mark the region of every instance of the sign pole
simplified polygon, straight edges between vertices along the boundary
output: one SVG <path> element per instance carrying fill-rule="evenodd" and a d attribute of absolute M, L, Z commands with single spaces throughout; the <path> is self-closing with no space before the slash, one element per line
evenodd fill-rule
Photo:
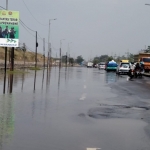
<path fill-rule="evenodd" d="M 37 30 L 36 33 L 36 44 L 35 57 L 35 70 L 37 67 L 37 49 L 38 45 L 37 40 Z"/>
<path fill-rule="evenodd" d="M 10 71 L 13 71 L 14 69 L 14 47 L 12 47 L 11 54 L 11 64 Z"/>
<path fill-rule="evenodd" d="M 5 67 L 4 71 L 5 69 L 5 73 L 6 75 L 7 63 L 7 47 L 5 47 L 5 65 L 4 69 Z M 6 10 L 8 10 L 8 0 L 6 0 Z"/>
<path fill-rule="evenodd" d="M 7 63 L 7 47 L 5 47 L 5 68 L 4 66 L 5 73 L 6 75 Z"/>

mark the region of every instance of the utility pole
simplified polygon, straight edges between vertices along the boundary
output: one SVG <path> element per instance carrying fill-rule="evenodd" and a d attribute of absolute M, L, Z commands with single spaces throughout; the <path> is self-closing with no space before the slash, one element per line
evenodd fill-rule
<path fill-rule="evenodd" d="M 44 57 L 43 62 L 43 66 L 45 70 L 45 38 L 43 38 L 43 59 Z"/>
<path fill-rule="evenodd" d="M 23 52 L 24 64 L 24 69 L 25 67 L 25 58 L 26 46 L 24 42 L 23 44 Z"/>
<path fill-rule="evenodd" d="M 70 66 L 70 52 L 68 57 L 69 57 L 68 59 L 69 63 L 69 67 Z"/>
<path fill-rule="evenodd" d="M 48 49 L 48 53 L 47 60 L 47 70 L 49 67 L 50 57 L 49 59 L 50 55 L 50 49 Z M 48 45 L 48 48 L 50 48 L 50 42 Z"/>
<path fill-rule="evenodd" d="M 66 54 L 66 68 L 67 66 L 67 61 L 68 57 L 67 56 L 67 51 Z"/>
<path fill-rule="evenodd" d="M 49 52 L 48 50 L 47 61 L 47 70 L 49 67 Z"/>
<path fill-rule="evenodd" d="M 62 41 L 66 39 L 61 39 L 60 42 L 60 61 L 59 65 L 61 68 L 62 58 L 62 53 L 61 55 L 62 52 L 61 51 Z"/>
<path fill-rule="evenodd" d="M 48 37 L 48 55 L 49 53 L 48 57 L 50 54 L 50 62 L 49 63 L 51 62 L 51 49 L 50 36 L 50 21 L 52 20 L 56 20 L 56 18 L 54 19 L 49 19 L 49 24 Z M 50 43 L 50 44 L 49 45 L 49 43 Z M 48 65 L 49 65 L 49 64 L 48 64 Z"/>
<path fill-rule="evenodd" d="M 68 45 L 68 57 L 69 67 L 70 65 L 70 44 L 73 42 L 69 42 Z"/>
<path fill-rule="evenodd" d="M 51 48 L 51 42 L 50 44 L 50 60 L 49 64 L 50 68 L 52 64 L 52 60 L 51 57 L 52 59 Z"/>
<path fill-rule="evenodd" d="M 37 30 L 36 33 L 36 42 L 35 55 L 35 70 L 37 67 L 37 49 L 38 45 L 37 40 Z"/>
<path fill-rule="evenodd" d="M 56 64 L 57 56 L 57 51 L 56 54 L 55 62 L 55 66 L 56 68 Z"/>
<path fill-rule="evenodd" d="M 60 49 L 60 60 L 59 64 L 60 66 L 58 67 L 61 67 L 61 46 Z"/>
<path fill-rule="evenodd" d="M 48 51 L 47 64 L 47 70 L 49 67 L 49 57 L 50 53 L 49 55 L 50 51 L 49 53 L 50 49 L 50 42 L 49 44 L 50 38 L 50 18 L 49 20 L 49 24 L 48 37 Z"/>
<path fill-rule="evenodd" d="M 8 10 L 8 0 L 6 0 L 6 10 Z"/>

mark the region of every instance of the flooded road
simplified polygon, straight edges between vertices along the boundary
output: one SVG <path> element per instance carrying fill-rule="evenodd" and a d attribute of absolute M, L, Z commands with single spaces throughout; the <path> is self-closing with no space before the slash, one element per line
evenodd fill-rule
<path fill-rule="evenodd" d="M 150 97 L 150 78 L 136 79 L 133 81 L 127 81 L 127 76 L 118 76 L 113 72 L 108 73 L 103 70 L 99 70 L 95 68 L 84 68 L 80 67 L 68 68 L 62 68 L 60 69 L 55 67 L 50 70 L 29 71 L 29 73 L 21 74 L 7 75 L 6 78 L 2 75 L 0 77 L 0 138 L 0 150 L 69 150 L 85 150 L 88 148 L 100 148 L 103 150 L 149 150 L 150 148 Z M 6 82 L 4 83 L 4 78 Z"/>

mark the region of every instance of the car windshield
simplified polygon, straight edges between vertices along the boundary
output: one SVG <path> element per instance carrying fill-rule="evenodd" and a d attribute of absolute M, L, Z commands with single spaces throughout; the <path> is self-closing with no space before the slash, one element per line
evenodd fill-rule
<path fill-rule="evenodd" d="M 143 58 L 143 62 L 150 62 L 150 58 Z"/>
<path fill-rule="evenodd" d="M 129 63 L 123 63 L 119 66 L 125 68 L 129 68 Z"/>
<path fill-rule="evenodd" d="M 115 63 L 108 63 L 107 66 L 110 67 L 117 67 L 117 64 Z"/>
<path fill-rule="evenodd" d="M 101 63 L 103 62 L 99 63 L 99 65 L 105 65 L 105 63 Z"/>

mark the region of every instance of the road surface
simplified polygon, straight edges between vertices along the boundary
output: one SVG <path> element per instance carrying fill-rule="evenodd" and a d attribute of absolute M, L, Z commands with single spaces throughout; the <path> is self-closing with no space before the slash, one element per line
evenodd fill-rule
<path fill-rule="evenodd" d="M 49 71 L 45 70 L 37 71 L 38 72 L 31 71 L 25 74 L 21 74 L 7 75 L 4 89 L 4 81 L 3 74 L 0 75 L 1 98 L 0 99 L 0 150 L 97 150 L 98 148 L 104 150 L 150 150 L 150 89 L 150 78 L 145 77 L 142 79 L 133 79 L 133 81 L 127 81 L 127 75 L 118 76 L 113 72 L 107 72 L 93 68 L 76 67 L 64 68 L 59 69 L 54 67 Z"/>

